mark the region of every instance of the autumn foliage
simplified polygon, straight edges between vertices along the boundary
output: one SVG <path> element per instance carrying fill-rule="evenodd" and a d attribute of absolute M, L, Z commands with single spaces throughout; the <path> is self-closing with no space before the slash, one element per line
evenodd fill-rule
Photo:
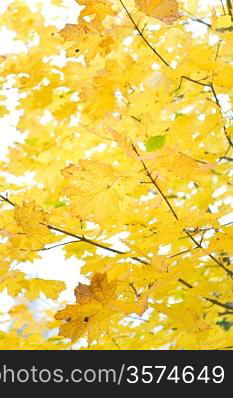
<path fill-rule="evenodd" d="M 232 323 L 233 319 L 233 269 L 231 263 L 233 252 L 232 222 L 233 100 L 233 26 L 232 1 L 205 2 L 198 0 L 77 0 L 74 4 L 76 23 L 66 22 L 61 29 L 46 20 L 46 12 L 40 0 L 32 8 L 27 1 L 13 0 L 0 16 L 1 26 L 15 33 L 15 40 L 24 45 L 24 50 L 10 54 L 1 54 L 0 63 L 0 117 L 8 117 L 7 98 L 12 89 L 16 92 L 18 118 L 16 126 L 22 135 L 22 140 L 11 144 L 5 161 L 1 162 L 0 187 L 0 292 L 6 291 L 15 300 L 8 313 L 8 326 L 0 332 L 0 349 L 54 349 L 81 348 L 94 350 L 139 349 L 221 349 L 233 347 Z M 22 265 L 31 264 L 58 245 L 67 258 L 71 258 L 75 264 L 82 260 L 81 274 L 87 278 L 87 283 L 78 283 L 69 302 L 59 299 L 60 293 L 66 289 L 65 281 L 44 279 L 23 270 Z M 51 306 L 46 310 L 35 305 L 42 294 L 50 300 Z M 51 0 L 54 9 L 65 9 L 66 1 Z M 33 173 L 33 182 L 19 179 L 29 172 Z"/>

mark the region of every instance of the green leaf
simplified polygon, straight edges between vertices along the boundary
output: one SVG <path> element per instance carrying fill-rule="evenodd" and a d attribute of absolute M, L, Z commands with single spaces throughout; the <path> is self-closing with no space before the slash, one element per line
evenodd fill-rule
<path fill-rule="evenodd" d="M 38 140 L 36 140 L 38 139 L 33 137 L 31 138 L 26 138 L 25 143 L 26 141 L 26 144 L 33 146 L 37 145 Z"/>
<path fill-rule="evenodd" d="M 175 119 L 179 118 L 180 117 L 187 116 L 185 114 L 178 112 L 175 114 Z"/>
<path fill-rule="evenodd" d="M 148 139 L 145 145 L 146 145 L 146 151 L 149 152 L 154 151 L 154 150 L 162 148 L 164 146 L 166 138 L 166 135 L 159 135 L 157 136 L 153 136 Z"/>
<path fill-rule="evenodd" d="M 47 201 L 46 204 L 50 206 L 54 206 L 52 207 L 57 208 L 64 206 L 66 206 L 66 203 L 63 201 L 58 200 L 56 201 Z"/>

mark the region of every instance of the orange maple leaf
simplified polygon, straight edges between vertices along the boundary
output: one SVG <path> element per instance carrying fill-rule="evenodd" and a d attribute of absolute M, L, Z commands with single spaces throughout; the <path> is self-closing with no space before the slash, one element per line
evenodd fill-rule
<path fill-rule="evenodd" d="M 165 23 L 170 24 L 172 24 L 174 21 L 180 17 L 180 15 L 178 11 L 178 4 L 176 0 L 136 0 L 136 6 L 144 13 L 148 16 L 153 17 L 160 20 Z"/>
<path fill-rule="evenodd" d="M 103 332 L 108 330 L 110 317 L 117 312 L 120 312 L 128 314 L 136 311 L 140 312 L 145 311 L 146 307 L 145 303 L 127 303 L 119 301 L 116 296 L 117 283 L 115 280 L 109 284 L 106 273 L 102 274 L 98 273 L 93 276 L 90 285 L 80 284 L 76 287 L 74 291 L 76 298 L 76 303 L 74 304 L 68 305 L 63 309 L 57 312 L 54 319 L 66 321 L 61 325 L 59 335 L 76 340 L 86 333 L 88 334 L 88 343 L 91 344 L 93 340 L 97 340 Z"/>

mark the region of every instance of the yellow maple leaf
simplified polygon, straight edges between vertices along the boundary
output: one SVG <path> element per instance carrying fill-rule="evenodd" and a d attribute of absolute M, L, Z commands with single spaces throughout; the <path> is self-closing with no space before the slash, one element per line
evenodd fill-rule
<path fill-rule="evenodd" d="M 111 315 L 112 311 L 108 306 L 108 303 L 114 295 L 116 289 L 116 285 L 114 282 L 108 283 L 106 274 L 95 274 L 93 277 L 90 285 L 79 284 L 75 289 L 76 300 L 77 304 L 71 305 L 67 305 L 64 309 L 57 312 L 54 318 L 61 320 L 66 320 L 66 323 L 61 326 L 59 334 L 65 337 L 69 337 L 73 340 L 76 340 L 86 332 L 88 333 L 88 340 L 91 344 L 94 335 L 96 339 L 107 326 L 106 319 Z"/>
<path fill-rule="evenodd" d="M 153 17 L 162 21 L 168 24 L 172 24 L 176 19 L 180 17 L 180 15 L 178 11 L 178 4 L 176 0 L 136 0 L 136 6 L 144 13 L 148 16 Z"/>
<path fill-rule="evenodd" d="M 8 271 L 8 267 L 1 267 L 0 270 L 0 292 L 6 288 L 11 296 L 17 296 L 21 290 L 22 290 L 24 281 L 25 281 L 23 273 L 18 271 Z"/>
<path fill-rule="evenodd" d="M 180 304 L 174 304 L 173 306 L 169 307 L 165 305 L 159 304 L 151 304 L 151 306 L 160 312 L 165 314 L 174 320 L 177 325 L 183 329 L 187 330 L 190 333 L 196 333 L 211 329 L 210 327 L 204 320 L 199 312 L 194 308 L 188 308 L 182 303 Z"/>
<path fill-rule="evenodd" d="M 164 1 L 162 0 L 135 0 L 136 6 L 140 8 L 146 14 L 151 16 L 153 14 L 156 7 Z"/>
<path fill-rule="evenodd" d="M 122 302 L 116 299 L 117 282 L 113 281 L 109 284 L 106 273 L 102 274 L 96 273 L 93 277 L 90 285 L 80 284 L 75 288 L 76 304 L 68 305 L 62 310 L 58 311 L 55 316 L 55 319 L 67 321 L 60 327 L 60 335 L 66 337 L 76 340 L 81 337 L 84 333 L 88 333 L 88 341 L 90 345 L 94 339 L 98 339 L 101 334 L 109 328 L 109 318 L 117 312 L 125 313 L 127 314 L 133 312 L 143 313 L 146 308 L 146 300 L 142 300 L 141 304 Z"/>
<path fill-rule="evenodd" d="M 39 297 L 40 293 L 44 293 L 48 298 L 55 299 L 57 298 L 61 291 L 65 289 L 65 283 L 61 281 L 50 280 L 46 280 L 38 278 L 27 280 L 25 282 L 26 293 L 25 294 L 28 299 L 32 301 Z"/>
<path fill-rule="evenodd" d="M 213 30 L 222 32 L 226 31 L 230 31 L 233 25 L 232 24 L 232 16 L 230 15 L 217 16 L 215 9 L 212 10 L 212 15 L 211 22 L 212 22 L 211 26 Z"/>
<path fill-rule="evenodd" d="M 44 234 L 48 234 L 49 230 L 46 225 L 48 222 L 48 214 L 41 209 L 37 208 L 34 201 L 28 203 L 24 203 L 20 206 L 16 206 L 14 212 L 14 218 L 17 223 L 22 229 L 25 234 L 30 236 L 39 235 L 44 236 Z"/>
<path fill-rule="evenodd" d="M 70 57 L 77 57 L 81 54 L 85 55 L 87 61 L 91 60 L 97 53 L 100 47 L 101 38 L 92 26 L 84 21 L 82 21 L 77 24 L 66 24 L 64 28 L 59 32 L 60 36 L 67 42 L 66 48 L 67 56 Z"/>
<path fill-rule="evenodd" d="M 79 24 L 66 24 L 65 26 L 59 33 L 63 38 L 66 41 L 76 41 L 80 40 L 83 35 L 83 34 L 87 34 L 89 31 L 89 30 L 86 24 L 86 26 L 82 26 Z"/>
<path fill-rule="evenodd" d="M 119 208 L 121 202 L 122 190 L 122 176 L 118 174 L 116 169 L 110 165 L 98 162 L 87 160 L 80 160 L 78 166 L 71 165 L 62 170 L 62 174 L 67 180 L 67 187 L 64 188 L 64 192 L 74 199 L 73 213 L 81 216 L 82 217 L 87 217 L 93 214 L 95 221 L 99 223 L 103 223 L 107 220 L 111 219 Z M 124 187 L 128 190 L 131 188 L 126 186 Z"/>

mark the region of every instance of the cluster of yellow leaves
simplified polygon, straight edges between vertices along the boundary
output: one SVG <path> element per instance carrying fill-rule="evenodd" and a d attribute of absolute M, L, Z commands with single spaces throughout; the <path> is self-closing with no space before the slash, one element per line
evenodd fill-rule
<path fill-rule="evenodd" d="M 50 280 L 46 280 L 38 278 L 26 279 L 23 273 L 19 271 L 15 270 L 11 270 L 6 262 L 0 263 L 0 292 L 7 288 L 9 294 L 14 297 L 18 295 L 24 288 L 25 292 L 25 297 L 32 301 L 38 298 L 42 292 L 44 294 L 49 298 L 53 299 L 57 299 L 61 291 L 65 289 L 65 285 L 63 281 Z"/>
<path fill-rule="evenodd" d="M 68 195 L 71 200 L 70 207 L 72 210 L 72 214 L 84 220 L 88 219 L 90 220 L 93 214 L 93 221 L 94 221 L 102 225 L 107 221 L 109 224 L 110 219 L 114 219 L 129 202 L 130 198 L 126 199 L 126 195 L 132 192 L 133 186 L 132 176 L 128 172 L 123 172 L 120 174 L 118 170 L 112 166 L 104 163 L 87 160 L 79 160 L 79 166 L 71 165 L 62 170 L 62 174 L 67 181 L 61 194 Z"/>
<path fill-rule="evenodd" d="M 0 194 L 0 238 L 0 292 L 7 292 L 14 300 L 14 306 L 5 314 L 12 322 L 8 332 L 0 333 L 0 348 L 41 349 L 71 348 L 77 341 L 89 349 L 157 349 L 165 346 L 171 349 L 219 349 L 232 346 L 232 318 L 233 312 L 232 271 L 232 212 L 232 156 L 233 142 L 232 109 L 233 87 L 233 32 L 231 15 L 222 15 L 221 3 L 214 8 L 203 7 L 202 0 L 181 1 L 171 0 L 73 0 L 77 20 L 64 20 L 63 27 L 57 28 L 53 20 L 48 24 L 44 17 L 46 11 L 39 0 L 33 9 L 26 0 L 14 0 L 0 16 L 1 25 L 15 34 L 15 38 L 26 50 L 16 54 L 0 54 L 0 87 L 3 91 L 0 97 L 0 117 L 8 121 L 8 91 L 15 89 L 19 117 L 15 125 L 23 138 L 10 145 L 6 161 L 1 161 Z M 82 261 L 81 273 L 89 279 L 89 284 L 79 283 L 75 289 L 75 303 L 60 302 L 66 284 L 56 276 L 45 279 L 26 271 L 43 253 L 57 246 L 79 267 L 78 259 Z M 44 296 L 54 301 L 51 310 L 46 313 L 38 309 L 34 318 L 30 303 Z M 66 6 L 59 0 L 51 0 L 53 11 Z M 27 176 L 33 176 L 33 182 L 19 182 Z M 201 36 L 198 31 L 198 23 L 204 30 Z M 55 337 L 45 338 L 47 330 Z M 13 177 L 14 184 L 7 180 Z"/>
<path fill-rule="evenodd" d="M 36 208 L 35 201 L 30 203 L 25 203 L 21 206 L 16 206 L 14 212 L 14 218 L 17 224 L 22 230 L 24 234 L 31 236 L 31 235 L 42 236 L 48 232 L 48 228 L 46 224 L 48 223 L 48 215 L 42 210 Z"/>
<path fill-rule="evenodd" d="M 61 336 L 73 338 L 71 340 L 76 340 L 87 332 L 88 336 L 88 341 L 90 345 L 95 340 L 99 341 L 99 336 L 104 332 L 108 331 L 110 324 L 110 318 L 116 315 L 118 312 L 127 314 L 130 313 L 138 313 L 140 316 L 146 309 L 146 303 L 144 299 L 137 303 L 129 303 L 117 300 L 117 283 L 113 282 L 109 283 L 106 274 L 100 274 L 96 273 L 93 277 L 90 285 L 79 284 L 75 289 L 76 304 L 67 305 L 64 309 L 59 311 L 54 317 L 58 320 L 65 320 L 66 322 L 61 326 L 60 331 Z"/>

